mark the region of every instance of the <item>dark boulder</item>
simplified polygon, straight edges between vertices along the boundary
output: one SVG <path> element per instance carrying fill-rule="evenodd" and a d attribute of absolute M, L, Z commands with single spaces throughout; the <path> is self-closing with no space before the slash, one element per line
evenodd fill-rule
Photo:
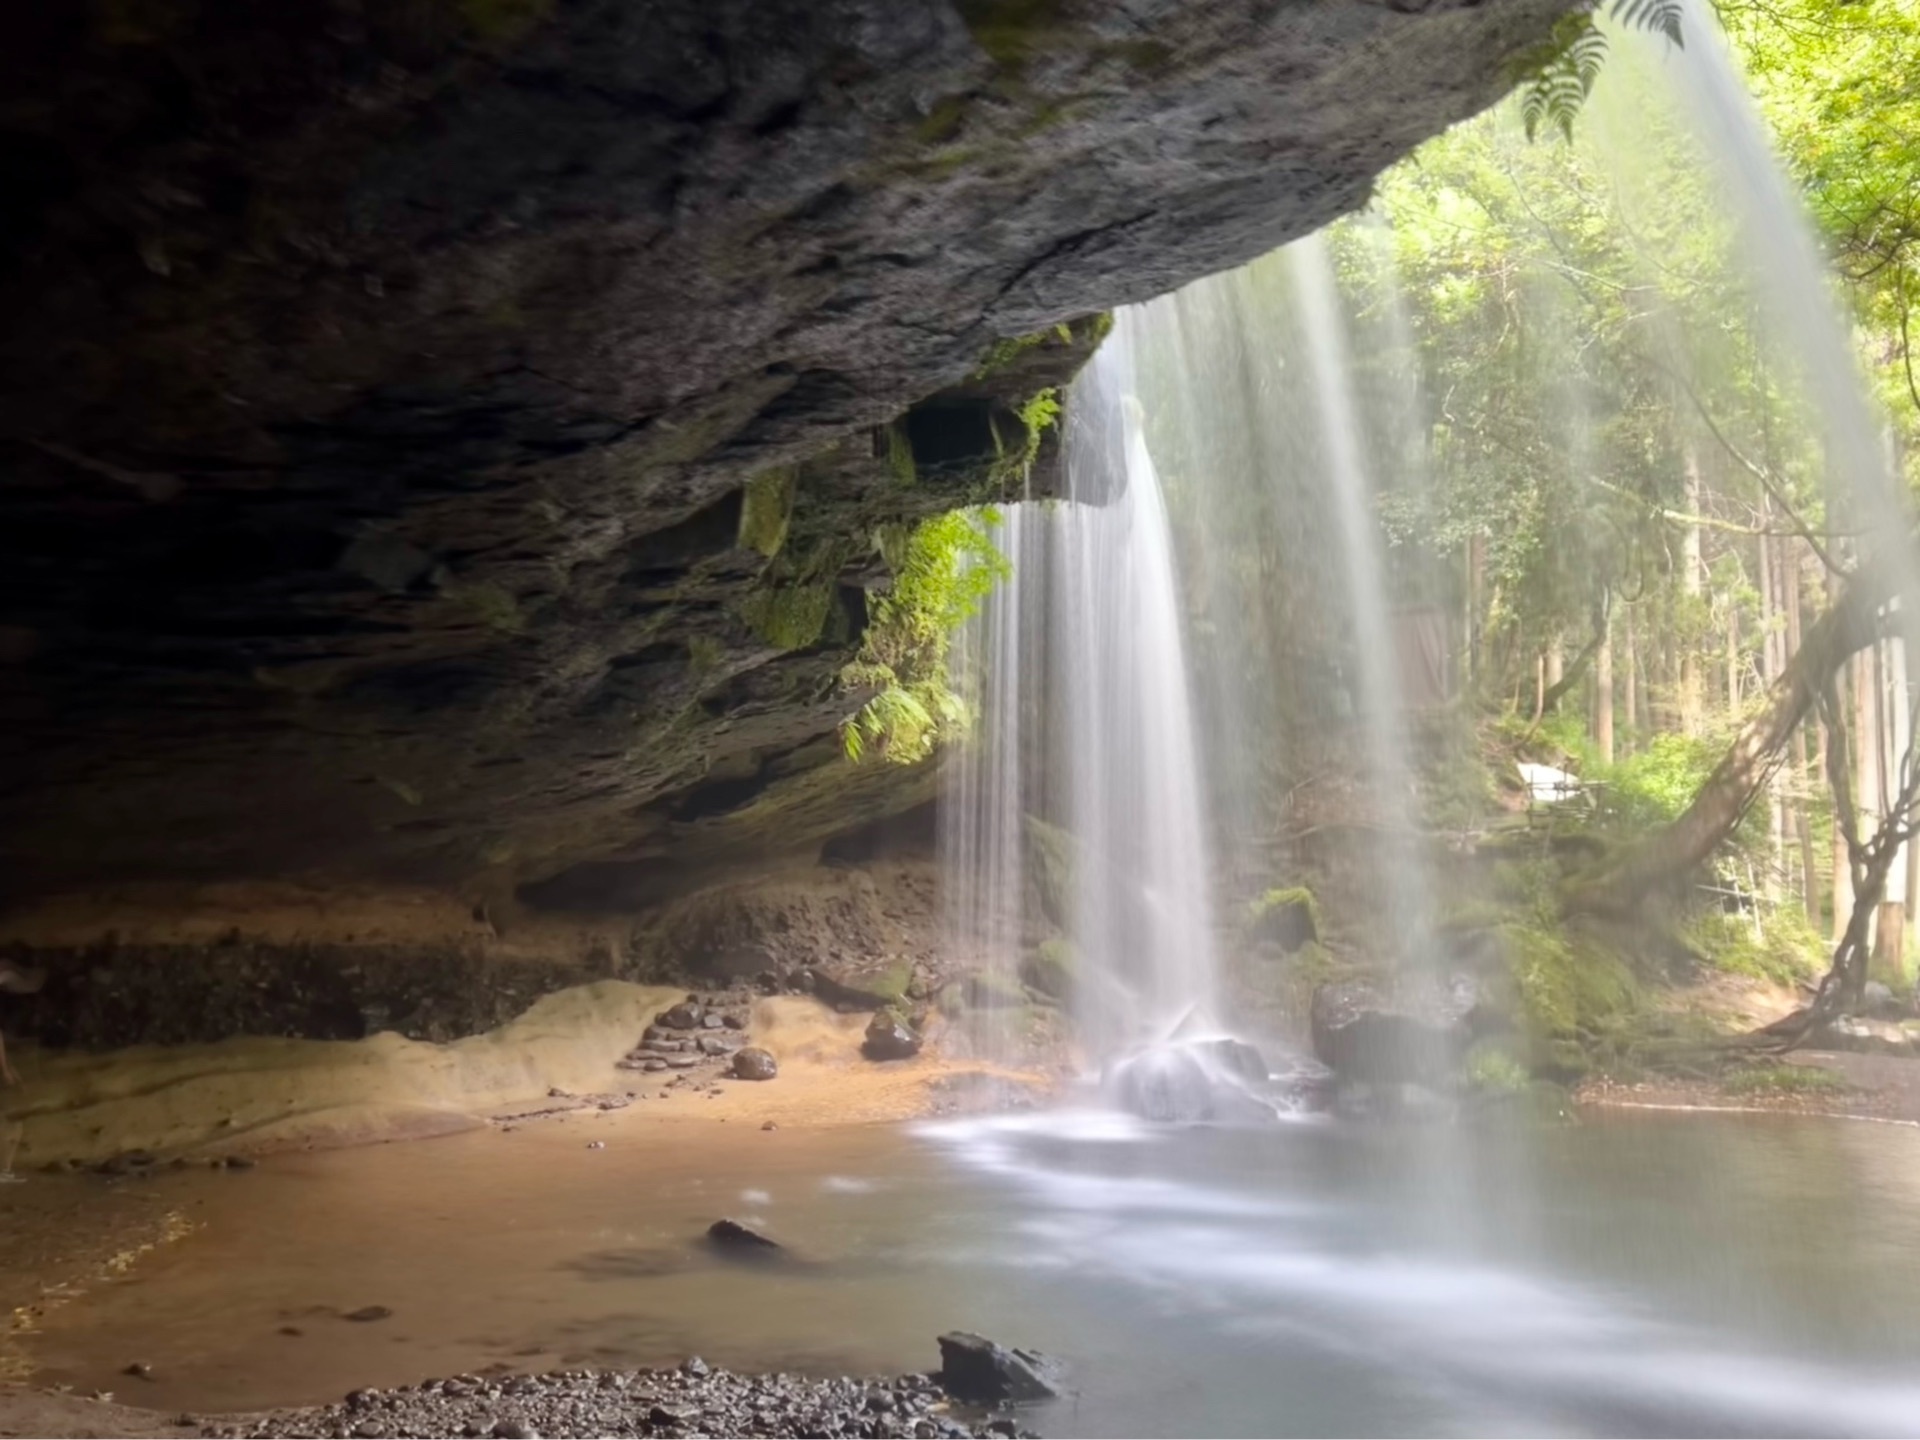
<path fill-rule="evenodd" d="M 1411 1084 L 1443 1088 L 1451 1084 L 1472 1042 L 1491 1027 L 1493 1020 L 1483 1003 L 1480 988 L 1469 976 L 1451 976 L 1443 983 L 1408 983 L 1395 989 L 1364 979 L 1321 985 L 1313 994 L 1310 1009 L 1310 1034 L 1315 1055 L 1342 1081 L 1386 1085 Z"/>
<path fill-rule="evenodd" d="M 989 1404 L 1040 1400 L 1059 1396 L 1058 1364 L 1037 1352 L 1004 1347 L 976 1333 L 955 1331 L 938 1337 L 943 1362 L 938 1381 L 954 1397 L 968 1403 Z"/>
<path fill-rule="evenodd" d="M 778 1071 L 778 1063 L 769 1051 L 756 1047 L 748 1047 L 737 1052 L 732 1059 L 731 1072 L 735 1078 L 752 1081 L 767 1081 L 776 1078 Z"/>
<path fill-rule="evenodd" d="M 922 1037 L 892 1010 L 883 1010 L 876 1013 L 866 1030 L 862 1046 L 862 1054 L 873 1061 L 888 1061 L 909 1058 L 919 1053 L 923 1043 Z"/>
<path fill-rule="evenodd" d="M 707 1243 L 713 1248 L 731 1257 L 759 1260 L 771 1259 L 784 1254 L 784 1247 L 757 1231 L 735 1220 L 724 1218 L 713 1223 L 706 1232 Z"/>
<path fill-rule="evenodd" d="M 1223 1072 L 1252 1085 L 1264 1085 L 1271 1076 L 1268 1065 L 1258 1048 L 1227 1036 L 1190 1042 L 1187 1047 L 1218 1072 Z"/>
<path fill-rule="evenodd" d="M 691 1000 L 674 1005 L 657 1017 L 657 1024 L 675 1030 L 692 1030 L 700 1028 L 704 1014 L 703 1007 Z"/>
<path fill-rule="evenodd" d="M 1238 1122 L 1256 1123 L 1273 1120 L 1276 1108 L 1252 1090 L 1267 1080 L 1265 1062 L 1253 1048 L 1232 1040 L 1210 1040 L 1154 1046 L 1123 1057 L 1108 1069 L 1103 1088 L 1118 1107 L 1147 1120 L 1163 1123 Z"/>

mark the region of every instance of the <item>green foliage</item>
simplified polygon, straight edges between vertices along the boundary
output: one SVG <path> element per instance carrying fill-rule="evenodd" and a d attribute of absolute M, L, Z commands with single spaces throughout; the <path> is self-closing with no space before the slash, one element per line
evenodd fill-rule
<path fill-rule="evenodd" d="M 1533 141 L 1544 124 L 1561 131 L 1567 141 L 1572 141 L 1574 122 L 1598 78 L 1607 54 L 1607 41 L 1594 22 L 1592 10 L 1582 10 L 1561 17 L 1543 43 L 1522 55 L 1515 67 L 1524 78 L 1519 90 L 1521 116 L 1527 139 Z M 1659 32 L 1675 47 L 1683 45 L 1682 12 L 1679 0 L 1611 0 L 1607 12 L 1622 26 Z"/>
<path fill-rule="evenodd" d="M 1058 392 L 1052 386 L 1034 392 L 1016 412 L 1022 429 L 1020 437 L 1012 448 L 1008 448 L 996 428 L 994 433 L 997 455 L 990 469 L 990 486 L 994 494 L 1018 495 L 1025 487 L 1047 430 L 1057 425 L 1061 410 Z"/>
<path fill-rule="evenodd" d="M 1606 40 L 1587 13 L 1577 12 L 1560 18 L 1542 52 L 1533 57 L 1532 72 L 1521 89 L 1520 113 L 1527 138 L 1533 141 L 1544 124 L 1559 129 L 1570 143 L 1574 121 L 1598 77 L 1607 49 Z"/>
<path fill-rule="evenodd" d="M 1486 1095 L 1513 1095 L 1526 1090 L 1530 1083 L 1530 1074 L 1526 1066 L 1505 1049 L 1497 1045 L 1484 1042 L 1473 1047 L 1467 1055 L 1464 1070 L 1464 1080 L 1469 1090 Z"/>
<path fill-rule="evenodd" d="M 1735 1071 L 1721 1081 L 1720 1089 L 1728 1095 L 1763 1097 L 1794 1095 L 1828 1095 L 1847 1092 L 1852 1088 L 1842 1075 L 1818 1067 L 1782 1063 L 1755 1064 Z"/>
<path fill-rule="evenodd" d="M 847 757 L 856 761 L 876 749 L 894 763 L 910 763 L 925 758 L 939 742 L 963 731 L 969 722 L 969 706 L 950 686 L 946 662 L 954 630 L 972 615 L 1011 566 L 992 542 L 991 531 L 1000 518 L 991 508 L 948 512 L 923 521 L 903 538 L 888 535 L 881 542 L 895 574 L 891 591 L 871 598 L 869 624 L 858 657 L 841 672 L 847 688 L 877 690 L 840 728 Z"/>
<path fill-rule="evenodd" d="M 1717 764 L 1725 737 L 1693 736 L 1667 732 L 1654 735 L 1642 750 L 1623 759 L 1597 777 L 1607 782 L 1607 805 L 1616 821 L 1630 828 L 1648 828 L 1667 823 L 1683 812 Z"/>
<path fill-rule="evenodd" d="M 1682 934 L 1689 947 L 1715 969 L 1787 986 L 1819 976 L 1827 961 L 1827 945 L 1813 931 L 1801 909 L 1790 906 L 1772 909 L 1761 916 L 1757 934 L 1752 916 L 1727 914 L 1714 910 L 1696 914 L 1682 928 Z"/>

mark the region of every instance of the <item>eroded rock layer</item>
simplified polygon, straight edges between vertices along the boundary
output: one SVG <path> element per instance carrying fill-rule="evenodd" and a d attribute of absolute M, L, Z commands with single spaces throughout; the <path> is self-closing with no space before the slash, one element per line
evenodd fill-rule
<path fill-rule="evenodd" d="M 0 58 L 0 303 L 0 725 L 1 884 L 14 895 L 121 877 L 363 872 L 501 891 L 594 864 L 637 884 L 651 865 L 801 846 L 926 795 L 819 779 L 852 698 L 838 682 L 884 573 L 878 528 L 961 502 L 1048 486 L 1054 451 L 1008 429 L 1025 397 L 1067 378 L 1098 336 L 1097 312 L 1248 258 L 1355 206 L 1382 165 L 1496 95 L 1513 54 L 1538 37 L 1566 0 L 1386 4 L 1257 0 L 424 0 L 416 5 L 53 0 L 12 18 Z"/>

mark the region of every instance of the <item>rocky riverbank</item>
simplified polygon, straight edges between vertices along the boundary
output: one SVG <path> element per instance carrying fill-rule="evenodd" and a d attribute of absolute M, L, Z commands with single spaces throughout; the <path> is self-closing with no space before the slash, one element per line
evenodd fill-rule
<path fill-rule="evenodd" d="M 256 1437 L 487 1437 L 491 1440 L 532 1440 L 536 1437 L 862 1437 L 867 1440 L 1032 1436 L 1016 1416 L 962 1406 L 935 1375 L 816 1378 L 783 1373 L 744 1374 L 713 1367 L 696 1357 L 667 1370 L 570 1370 L 538 1375 L 462 1375 L 404 1387 L 356 1390 L 337 1403 L 236 1416 L 171 1415 L 45 1391 L 0 1391 L 0 1435 L 62 1434 L 79 1436 L 198 1435 L 209 1440 L 252 1440 Z"/>
<path fill-rule="evenodd" d="M 396 1389 L 356 1391 L 335 1405 L 280 1411 L 201 1429 L 207 1437 L 493 1437 L 499 1440 L 527 1440 L 531 1437 L 672 1436 L 956 1437 L 1029 1434 L 1011 1418 L 961 1413 L 937 1377 L 921 1374 L 875 1379 L 844 1377 L 823 1379 L 784 1374 L 749 1375 L 718 1369 L 695 1357 L 672 1370 L 565 1371 L 542 1375 L 486 1377 L 470 1374 Z"/>

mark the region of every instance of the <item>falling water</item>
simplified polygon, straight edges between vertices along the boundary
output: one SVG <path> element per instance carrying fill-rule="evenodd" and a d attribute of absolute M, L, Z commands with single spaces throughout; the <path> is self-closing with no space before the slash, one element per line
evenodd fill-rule
<path fill-rule="evenodd" d="M 1011 984 L 1042 946 L 1064 944 L 1076 957 L 1077 1028 L 1095 1062 L 1140 1041 L 1224 1020 L 1218 956 L 1245 942 L 1245 906 L 1260 887 L 1288 881 L 1260 837 L 1313 828 L 1309 795 L 1332 773 L 1347 787 L 1326 802 L 1341 827 L 1369 837 L 1331 867 L 1363 950 L 1425 974 L 1434 893 L 1417 839 L 1412 712 L 1402 686 L 1399 605 L 1445 589 L 1429 559 L 1385 546 L 1382 500 L 1427 485 L 1426 420 L 1407 370 L 1412 338 L 1390 274 L 1392 248 L 1376 224 L 1358 243 L 1384 305 L 1368 323 L 1342 285 L 1333 244 L 1320 235 L 1118 315 L 1114 333 L 1072 390 L 1068 417 L 1069 500 L 1012 507 L 1003 538 L 1017 568 L 955 649 L 983 710 L 980 733 L 948 783 L 945 839 L 954 928 Z M 1780 174 L 1707 10 L 1693 7 L 1684 51 L 1621 39 L 1595 102 L 1594 129 L 1618 131 L 1609 163 L 1633 162 L 1632 114 L 1678 105 L 1728 197 L 1746 270 L 1781 352 L 1791 358 L 1831 474 L 1849 490 L 1870 534 L 1904 535 L 1907 526 L 1812 235 Z M 1564 398 L 1573 463 L 1592 451 L 1585 395 Z"/>
<path fill-rule="evenodd" d="M 1305 322 L 1307 354 L 1320 425 L 1327 482 L 1333 496 L 1351 624 L 1361 724 L 1378 823 L 1384 832 L 1379 884 L 1403 943 L 1402 957 L 1425 958 L 1429 928 L 1428 890 L 1421 858 L 1409 841 L 1414 823 L 1405 711 L 1387 602 L 1388 591 L 1379 525 L 1372 509 L 1374 485 L 1365 456 L 1362 419 L 1351 381 L 1354 371 L 1335 273 L 1322 237 L 1315 235 L 1288 248 Z"/>

